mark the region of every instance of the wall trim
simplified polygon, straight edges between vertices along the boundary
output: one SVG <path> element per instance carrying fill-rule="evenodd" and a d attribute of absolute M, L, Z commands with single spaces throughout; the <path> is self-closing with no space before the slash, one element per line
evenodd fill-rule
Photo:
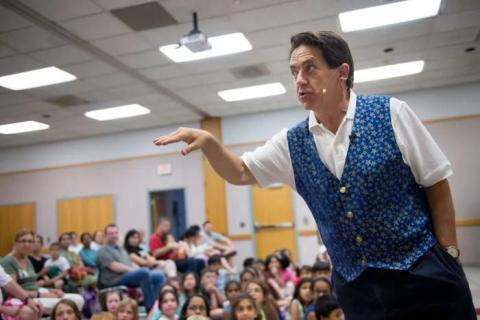
<path fill-rule="evenodd" d="M 227 235 L 228 238 L 233 241 L 248 241 L 253 239 L 252 235 L 248 234 L 237 234 L 233 235 Z"/>
<path fill-rule="evenodd" d="M 456 226 L 459 227 L 476 227 L 480 226 L 480 218 L 468 218 L 464 219 L 460 219 L 456 220 Z"/>
<path fill-rule="evenodd" d="M 299 230 L 298 232 L 298 236 L 303 237 L 317 236 L 318 235 L 318 231 L 316 229 L 312 229 L 310 230 Z"/>

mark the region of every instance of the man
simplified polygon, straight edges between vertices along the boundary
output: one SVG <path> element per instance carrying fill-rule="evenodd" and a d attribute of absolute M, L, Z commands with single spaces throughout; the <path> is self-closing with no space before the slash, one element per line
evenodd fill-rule
<path fill-rule="evenodd" d="M 219 250 L 226 256 L 231 256 L 235 254 L 235 250 L 233 242 L 228 238 L 219 233 L 213 231 L 213 224 L 208 220 L 203 223 L 203 240 L 209 245 Z"/>
<path fill-rule="evenodd" d="M 183 128 L 155 140 L 156 145 L 164 145 L 180 141 L 188 143 L 181 151 L 185 155 L 196 149 L 201 149 L 217 172 L 231 183 L 241 185 L 258 183 L 261 187 L 276 182 L 289 184 L 303 197 L 312 212 L 330 255 L 333 267 L 332 276 L 336 292 L 347 319 L 476 319 L 469 287 L 459 262 L 453 204 L 447 179 L 452 173 L 449 162 L 407 104 L 394 98 L 375 96 L 358 96 L 352 91 L 354 68 L 348 44 L 339 36 L 332 32 L 304 32 L 291 37 L 290 67 L 295 83 L 298 99 L 310 113 L 307 119 L 291 129 L 282 131 L 257 150 L 239 157 L 225 148 L 210 134 L 202 130 Z"/>
<path fill-rule="evenodd" d="M 205 262 L 203 260 L 187 256 L 188 249 L 185 245 L 175 241 L 175 240 L 170 232 L 171 226 L 169 219 L 166 217 L 160 217 L 155 231 L 151 236 L 149 242 L 149 248 L 150 254 L 158 260 L 174 260 L 177 270 L 182 273 L 189 272 L 194 272 L 198 275 L 205 266 Z"/>
<path fill-rule="evenodd" d="M 124 248 L 118 245 L 119 235 L 118 227 L 114 224 L 110 224 L 105 227 L 105 244 L 98 250 L 96 260 L 99 271 L 99 286 L 106 287 L 121 286 L 136 287 L 140 287 L 143 293 L 146 310 L 150 310 L 154 304 L 156 299 L 165 280 L 163 273 L 156 271 L 152 271 L 147 268 L 139 268 L 133 264 Z"/>
<path fill-rule="evenodd" d="M 8 317 L 12 317 L 18 318 L 22 320 L 35 320 L 40 318 L 42 313 L 42 308 L 40 304 L 34 301 L 34 299 L 15 282 L 5 271 L 1 265 L 0 268 L 0 316 L 3 315 Z M 7 295 L 14 297 L 23 303 L 15 306 L 2 305 L 2 289 L 9 294 Z"/>

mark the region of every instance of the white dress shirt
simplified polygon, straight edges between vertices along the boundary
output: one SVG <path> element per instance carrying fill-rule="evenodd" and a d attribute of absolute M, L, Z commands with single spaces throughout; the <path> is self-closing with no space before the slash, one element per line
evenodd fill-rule
<path fill-rule="evenodd" d="M 390 112 L 393 131 L 404 162 L 409 166 L 416 181 L 420 186 L 429 187 L 453 174 L 451 164 L 421 122 L 406 103 L 395 98 L 390 98 Z M 259 186 L 264 187 L 274 183 L 284 183 L 295 189 L 295 180 L 288 146 L 287 135 L 288 129 L 283 129 L 263 145 L 252 152 L 246 152 L 241 157 L 244 162 L 258 182 Z M 349 137 L 351 133 L 356 109 L 356 93 L 351 90 L 349 103 L 347 112 L 335 135 L 316 119 L 314 113 L 310 112 L 308 122 L 309 130 L 313 135 L 317 150 L 320 158 L 324 164 L 339 180 L 342 175 L 350 142 Z"/>

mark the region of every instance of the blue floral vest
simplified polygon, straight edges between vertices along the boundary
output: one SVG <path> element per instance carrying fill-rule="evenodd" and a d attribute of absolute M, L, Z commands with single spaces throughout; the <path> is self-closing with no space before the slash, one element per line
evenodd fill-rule
<path fill-rule="evenodd" d="M 420 257 L 426 253 L 436 242 L 432 231 L 430 215 L 424 191 L 415 181 L 410 169 L 403 161 L 391 126 L 389 96 L 357 96 L 356 108 L 349 148 L 342 177 L 339 181 L 320 160 L 313 137 L 308 128 L 308 119 L 289 130 L 287 136 L 290 155 L 292 162 L 297 192 L 304 198 L 314 217 L 335 269 L 339 273 L 348 281 L 354 280 L 368 267 L 387 269 L 406 270 Z"/>

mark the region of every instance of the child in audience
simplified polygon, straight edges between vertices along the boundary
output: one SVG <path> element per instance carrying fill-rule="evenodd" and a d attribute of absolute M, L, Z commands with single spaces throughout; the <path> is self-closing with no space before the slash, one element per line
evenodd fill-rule
<path fill-rule="evenodd" d="M 320 297 L 326 295 L 330 295 L 332 292 L 332 286 L 330 282 L 327 278 L 323 277 L 318 277 L 313 279 L 313 298 L 314 302 Z M 315 315 L 315 303 L 312 304 L 306 308 L 305 313 L 307 317 L 307 320 L 317 320 L 316 316 Z"/>
<path fill-rule="evenodd" d="M 112 314 L 116 317 L 117 316 L 118 308 L 119 304 L 122 299 L 122 295 L 120 291 L 116 290 L 110 290 L 112 291 L 107 291 L 101 294 L 100 296 L 100 300 L 102 311 L 106 311 L 111 313 Z"/>
<path fill-rule="evenodd" d="M 158 301 L 160 310 L 163 315 L 158 320 L 175 320 L 179 318 L 176 313 L 179 305 L 178 296 L 176 291 L 169 289 L 161 290 Z"/>
<path fill-rule="evenodd" d="M 209 305 L 212 315 L 221 315 L 223 312 L 222 308 L 224 300 L 223 294 L 220 291 L 215 285 L 216 284 L 217 276 L 215 270 L 209 268 L 202 270 L 200 284 L 201 282 L 201 290 L 200 290 L 203 295 L 209 299 Z"/>
<path fill-rule="evenodd" d="M 118 305 L 117 312 L 117 320 L 139 320 L 138 307 L 138 305 L 136 301 L 132 299 L 128 298 L 126 298 L 121 301 Z"/>
<path fill-rule="evenodd" d="M 225 310 L 230 309 L 231 304 L 235 299 L 241 292 L 241 287 L 239 282 L 235 280 L 231 280 L 226 283 L 225 288 L 225 296 L 226 298 L 224 302 L 223 307 Z"/>
<path fill-rule="evenodd" d="M 66 258 L 60 255 L 60 244 L 55 242 L 49 245 L 49 252 L 50 258 L 45 262 L 44 269 L 46 271 L 40 272 L 46 274 L 45 276 L 47 283 L 50 283 L 56 289 L 62 290 L 65 283 L 65 279 L 67 276 L 70 265 Z"/>
<path fill-rule="evenodd" d="M 261 282 L 257 280 L 253 280 L 247 284 L 245 291 L 255 300 L 257 307 L 259 311 L 259 319 L 263 320 L 278 319 L 279 313 L 274 301 L 271 296 L 271 294 L 268 289 L 266 285 Z"/>
<path fill-rule="evenodd" d="M 300 269 L 299 276 L 301 278 L 313 278 L 313 268 L 311 266 L 307 265 L 303 265 Z"/>
<path fill-rule="evenodd" d="M 331 267 L 329 263 L 324 261 L 316 261 L 313 266 L 313 277 L 325 277 L 329 279 L 331 278 Z"/>
<path fill-rule="evenodd" d="M 80 311 L 77 306 L 74 302 L 68 299 L 62 299 L 53 307 L 50 319 L 53 320 L 81 320 L 82 316 Z"/>
<path fill-rule="evenodd" d="M 172 291 L 175 295 L 177 298 L 177 309 L 176 313 L 179 314 L 181 306 L 183 306 L 179 304 L 179 299 L 178 292 L 177 288 L 169 281 L 165 285 L 164 284 L 160 290 L 159 297 L 151 309 L 147 316 L 147 320 L 158 320 L 161 318 L 163 314 L 161 308 L 161 297 L 163 292 L 166 291 Z"/>
<path fill-rule="evenodd" d="M 192 316 L 197 316 L 210 317 L 210 310 L 207 298 L 200 294 L 194 294 L 188 298 L 183 307 L 181 311 L 180 320 L 186 320 Z"/>
<path fill-rule="evenodd" d="M 344 314 L 338 303 L 334 297 L 330 295 L 325 295 L 320 297 L 317 301 L 315 305 L 315 311 L 316 319 L 321 320 L 344 320 Z"/>
<path fill-rule="evenodd" d="M 305 310 L 312 304 L 313 300 L 313 281 L 309 278 L 302 278 L 300 282 L 296 287 L 294 292 L 293 299 L 290 305 L 289 311 L 290 319 L 293 320 L 300 320 L 304 319 L 305 314 Z"/>
<path fill-rule="evenodd" d="M 246 286 L 250 281 L 258 279 L 258 276 L 256 270 L 253 268 L 247 268 L 243 270 L 240 275 L 240 283 L 242 291 L 245 291 Z"/>
<path fill-rule="evenodd" d="M 253 298 L 247 294 L 241 294 L 232 302 L 232 320 L 260 320 L 259 314 L 259 310 Z"/>
<path fill-rule="evenodd" d="M 180 287 L 179 301 L 182 303 L 182 300 L 186 301 L 188 297 L 197 293 L 199 293 L 200 287 L 200 282 L 198 277 L 196 273 L 192 272 L 188 272 L 183 275 Z"/>

